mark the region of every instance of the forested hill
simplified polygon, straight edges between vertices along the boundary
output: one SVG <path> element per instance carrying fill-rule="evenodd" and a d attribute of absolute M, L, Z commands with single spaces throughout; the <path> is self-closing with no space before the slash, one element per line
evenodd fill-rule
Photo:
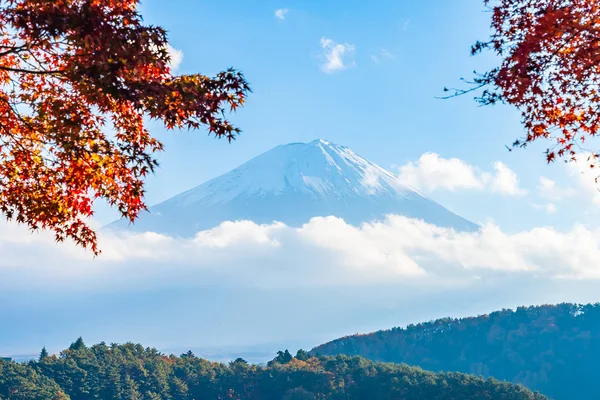
<path fill-rule="evenodd" d="M 514 310 L 504 310 L 476 317 L 459 319 L 448 318 L 420 324 L 362 335 L 348 336 L 317 347 L 310 354 L 334 355 L 338 354 L 359 355 L 373 360 L 408 364 L 432 371 L 457 371 L 479 375 L 490 376 L 515 383 L 521 383 L 550 397 L 558 400 L 575 399 L 600 399 L 600 385 L 598 381 L 598 361 L 600 357 L 600 305 L 559 304 L 534 307 L 521 307 Z"/>
<path fill-rule="evenodd" d="M 467 400 L 471 399 L 540 400 L 546 398 L 521 386 L 457 373 L 437 374 L 404 365 L 377 363 L 358 357 L 339 356 L 335 357 L 311 357 L 301 350 L 294 358 L 286 351 L 281 353 L 266 367 L 251 365 L 240 359 L 226 365 L 205 360 L 188 353 L 177 357 L 164 355 L 155 350 L 133 344 L 117 345 L 100 344 L 88 347 L 79 339 L 58 356 L 49 356 L 43 350 L 39 361 L 22 364 L 0 361 L 0 400 L 133 400 L 254 399 L 266 400 L 297 399 L 342 399 Z"/>

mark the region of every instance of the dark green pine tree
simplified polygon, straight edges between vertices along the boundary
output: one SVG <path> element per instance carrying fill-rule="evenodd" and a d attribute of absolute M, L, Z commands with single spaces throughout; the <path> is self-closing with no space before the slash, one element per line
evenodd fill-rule
<path fill-rule="evenodd" d="M 80 350 L 85 348 L 85 345 L 81 336 L 76 341 L 71 344 L 69 348 L 71 350 Z"/>
<path fill-rule="evenodd" d="M 287 364 L 289 362 L 293 359 L 293 357 L 287 349 L 286 349 L 284 353 L 283 352 L 283 357 L 282 362 L 283 364 Z"/>
<path fill-rule="evenodd" d="M 49 354 L 44 346 L 41 351 L 39 356 L 39 360 L 40 362 L 45 359 L 49 357 Z"/>
<path fill-rule="evenodd" d="M 305 350 L 301 349 L 297 350 L 296 359 L 303 361 L 306 361 L 311 356 Z"/>
<path fill-rule="evenodd" d="M 187 358 L 192 359 L 196 357 L 194 353 L 190 350 L 188 350 L 188 352 L 181 354 L 180 358 Z"/>
<path fill-rule="evenodd" d="M 284 351 L 278 351 L 277 356 L 273 360 L 268 363 L 269 366 L 277 363 L 280 364 L 286 364 L 291 361 L 293 357 L 287 349 Z"/>

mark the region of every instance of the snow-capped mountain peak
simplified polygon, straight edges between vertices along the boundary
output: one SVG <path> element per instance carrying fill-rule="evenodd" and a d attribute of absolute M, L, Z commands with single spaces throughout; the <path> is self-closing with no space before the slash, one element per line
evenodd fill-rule
<path fill-rule="evenodd" d="M 192 204 L 202 199 L 210 198 L 210 204 L 224 203 L 240 196 L 259 195 L 278 195 L 288 192 L 298 192 L 317 197 L 332 197 L 374 195 L 378 193 L 401 194 L 415 191 L 401 184 L 394 175 L 375 164 L 364 159 L 346 147 L 337 145 L 323 139 L 318 139 L 308 143 L 293 143 L 279 146 L 255 158 L 226 174 L 180 195 L 178 200 L 184 205 Z"/>
<path fill-rule="evenodd" d="M 247 219 L 259 223 L 283 222 L 290 225 L 301 225 L 313 217 L 334 215 L 343 218 L 350 223 L 357 224 L 382 217 L 387 214 L 399 214 L 422 219 L 428 222 L 461 230 L 477 230 L 476 225 L 454 214 L 412 188 L 401 183 L 395 175 L 376 164 L 365 159 L 346 147 L 335 144 L 323 139 L 318 139 L 308 143 L 294 143 L 278 146 L 252 159 L 229 172 L 154 206 L 129 229 L 160 232 L 185 236 L 195 234 L 198 230 L 209 229 L 225 221 Z M 125 227 L 125 222 L 117 221 L 111 227 Z"/>

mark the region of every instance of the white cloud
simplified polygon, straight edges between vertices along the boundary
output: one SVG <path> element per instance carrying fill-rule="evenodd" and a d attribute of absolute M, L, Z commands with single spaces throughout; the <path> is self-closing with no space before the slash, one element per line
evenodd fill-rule
<path fill-rule="evenodd" d="M 435 153 L 424 153 L 416 163 L 410 162 L 399 168 L 399 177 L 402 182 L 416 188 L 425 189 L 432 191 L 438 189 L 444 189 L 452 191 L 459 189 L 483 189 L 483 183 L 476 170 L 472 166 L 457 158 L 446 159 L 441 157 Z"/>
<path fill-rule="evenodd" d="M 590 158 L 590 153 L 584 153 L 576 157 L 575 161 L 568 163 L 568 170 L 571 176 L 575 178 L 581 191 L 587 195 L 595 205 L 600 205 L 600 170 L 597 165 L 597 161 Z"/>
<path fill-rule="evenodd" d="M 374 273 L 378 270 L 382 272 L 392 271 L 396 274 L 404 276 L 419 276 L 425 274 L 425 270 L 419 267 L 416 262 L 403 252 L 395 251 L 394 244 L 376 234 L 374 235 L 365 232 L 365 227 L 355 227 L 338 218 L 330 217 L 313 219 L 310 223 L 298 230 L 298 237 L 318 248 L 323 248 L 332 252 L 343 265 L 363 270 L 368 273 Z"/>
<path fill-rule="evenodd" d="M 572 188 L 569 187 L 565 188 L 558 187 L 555 181 L 541 175 L 537 189 L 540 195 L 544 198 L 552 200 L 560 200 L 575 195 L 576 191 Z"/>
<path fill-rule="evenodd" d="M 288 14 L 289 10 L 287 9 L 277 9 L 275 12 L 275 16 L 280 19 L 283 20 L 285 19 L 287 14 Z"/>
<path fill-rule="evenodd" d="M 441 189 L 455 191 L 459 189 L 482 190 L 487 188 L 494 192 L 509 195 L 522 195 L 526 192 L 519 187 L 516 173 L 499 161 L 494 164 L 495 174 L 479 171 L 478 169 L 462 160 L 455 158 L 446 159 L 435 153 L 424 153 L 417 162 L 409 162 L 399 168 L 399 177 L 402 182 L 416 188 L 431 191 Z"/>
<path fill-rule="evenodd" d="M 382 48 L 379 52 L 371 56 L 372 61 L 378 64 L 385 60 L 391 59 L 395 59 L 397 58 L 395 54 L 386 49 Z"/>
<path fill-rule="evenodd" d="M 553 214 L 557 212 L 557 208 L 555 204 L 551 203 L 541 204 L 533 203 L 533 207 L 538 210 L 542 210 L 546 212 L 548 214 Z"/>
<path fill-rule="evenodd" d="M 497 162 L 494 164 L 495 174 L 492 179 L 490 187 L 493 192 L 515 196 L 525 195 L 527 192 L 519 187 L 519 182 L 516 173 L 503 163 L 501 162 Z"/>
<path fill-rule="evenodd" d="M 104 253 L 94 260 L 90 253 L 67 244 L 56 245 L 49 234 L 33 234 L 12 225 L 0 226 L 0 276 L 0 292 L 3 288 L 72 287 L 100 290 L 133 289 L 140 287 L 223 285 L 254 287 L 312 287 L 387 284 L 397 283 L 426 288 L 437 285 L 468 284 L 476 274 L 484 282 L 499 276 L 531 279 L 600 278 L 600 230 L 577 226 L 569 231 L 559 231 L 549 227 L 541 227 L 513 234 L 502 232 L 496 225 L 488 224 L 476 233 L 460 233 L 401 216 L 390 216 L 384 220 L 355 227 L 335 217 L 315 218 L 299 229 L 282 224 L 258 225 L 247 221 L 227 222 L 211 230 L 198 233 L 194 238 L 178 239 L 154 233 L 132 234 L 102 232 L 100 243 Z"/>
<path fill-rule="evenodd" d="M 167 44 L 167 50 L 170 57 L 170 67 L 173 72 L 177 71 L 183 60 L 183 51 L 176 49 L 169 44 Z"/>
<path fill-rule="evenodd" d="M 322 37 L 320 41 L 321 46 L 324 51 L 323 55 L 324 61 L 321 67 L 324 72 L 331 73 L 345 69 L 354 64 L 352 57 L 355 51 L 355 45 L 346 43 L 344 44 L 334 42 L 333 40 Z"/>
<path fill-rule="evenodd" d="M 538 187 L 538 189 L 543 196 L 548 197 L 554 197 L 556 193 L 556 185 L 555 181 L 552 180 L 541 175 L 540 179 L 540 183 Z"/>
<path fill-rule="evenodd" d="M 371 165 L 370 165 L 365 169 L 361 184 L 367 188 L 369 194 L 375 194 L 381 188 L 381 184 L 380 180 L 381 176 L 381 171 Z"/>

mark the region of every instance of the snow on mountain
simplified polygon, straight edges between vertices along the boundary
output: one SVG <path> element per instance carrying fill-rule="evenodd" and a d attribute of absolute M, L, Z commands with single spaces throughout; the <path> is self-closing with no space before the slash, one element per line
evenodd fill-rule
<path fill-rule="evenodd" d="M 151 231 L 180 236 L 193 236 L 197 231 L 209 229 L 227 220 L 251 220 L 257 223 L 270 223 L 277 221 L 293 226 L 299 226 L 313 217 L 335 215 L 355 224 L 381 218 L 388 214 L 398 214 L 421 219 L 430 223 L 463 231 L 477 230 L 478 226 L 451 212 L 412 188 L 400 183 L 396 176 L 377 165 L 359 156 L 350 149 L 321 139 L 308 143 L 295 143 L 279 146 L 243 164 L 234 170 L 169 199 L 153 207 L 130 227 L 126 221 L 118 221 L 108 226 L 112 228 L 125 228 L 137 231 Z"/>

